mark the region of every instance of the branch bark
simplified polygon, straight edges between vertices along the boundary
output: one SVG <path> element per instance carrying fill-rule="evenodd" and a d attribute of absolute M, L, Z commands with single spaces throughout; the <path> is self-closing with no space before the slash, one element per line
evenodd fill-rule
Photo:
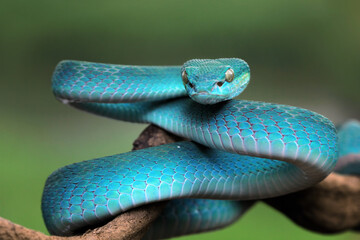
<path fill-rule="evenodd" d="M 280 197 L 263 200 L 268 204 L 282 212 L 298 225 L 310 230 L 322 233 L 336 233 L 352 229 L 360 231 L 360 177 L 354 176 L 346 176 L 333 173 L 320 183 L 308 189 L 295 193 Z M 48 236 L 37 231 L 26 228 L 0 217 L 0 239 L 7 240 L 28 240 L 32 239 L 41 240 L 87 240 L 116 239 L 120 240 L 141 239 L 146 232 L 147 228 L 156 218 L 161 212 L 167 202 L 162 202 L 140 207 L 129 211 L 115 218 L 103 226 L 89 230 L 81 236 L 66 237 Z M 149 125 L 134 142 L 134 150 L 185 140 L 167 132 L 155 126 Z"/>
<path fill-rule="evenodd" d="M 348 176 L 332 173 L 328 177 L 318 184 L 305 190 L 279 197 L 263 200 L 268 204 L 284 214 L 297 224 L 309 230 L 321 233 L 336 233 L 352 229 L 356 231 L 360 231 L 360 177 L 356 176 Z"/>
<path fill-rule="evenodd" d="M 33 230 L 27 228 L 0 217 L 0 239 L 3 240 L 70 240 L 102 240 L 106 239 L 117 240 L 137 240 L 143 237 L 148 227 L 159 215 L 166 204 L 166 202 L 160 202 L 133 209 L 125 213 L 120 215 L 101 227 L 89 230 L 82 235 L 78 236 L 67 237 L 49 236 L 37 231 Z M 133 150 L 136 150 L 168 143 L 174 142 L 180 139 L 174 135 L 169 135 L 162 129 L 152 126 L 150 126 L 135 140 Z"/>

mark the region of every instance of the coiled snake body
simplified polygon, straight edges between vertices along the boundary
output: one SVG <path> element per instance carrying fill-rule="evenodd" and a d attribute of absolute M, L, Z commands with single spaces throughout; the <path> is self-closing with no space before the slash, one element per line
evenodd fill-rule
<path fill-rule="evenodd" d="M 224 59 L 208 60 L 189 60 L 181 67 L 150 67 L 103 64 L 74 61 L 63 61 L 57 66 L 53 76 L 53 90 L 57 98 L 77 108 L 100 115 L 126 121 L 155 124 L 171 132 L 195 141 L 170 144 L 73 164 L 55 171 L 47 180 L 42 201 L 42 211 L 49 232 L 58 235 L 70 235 L 87 226 L 97 225 L 133 207 L 156 201 L 174 199 L 164 212 L 166 220 L 172 218 L 181 223 L 177 225 L 168 221 L 163 221 L 168 227 L 155 225 L 148 238 L 161 238 L 203 231 L 220 227 L 233 221 L 249 207 L 251 202 L 226 201 L 206 199 L 250 200 L 276 196 L 300 190 L 319 182 L 334 169 L 337 159 L 337 137 L 335 127 L 327 118 L 308 110 L 283 105 L 241 100 L 227 100 L 239 94 L 234 89 L 241 91 L 246 87 L 250 76 L 248 65 L 240 59 Z M 192 99 L 182 98 L 187 92 Z"/>

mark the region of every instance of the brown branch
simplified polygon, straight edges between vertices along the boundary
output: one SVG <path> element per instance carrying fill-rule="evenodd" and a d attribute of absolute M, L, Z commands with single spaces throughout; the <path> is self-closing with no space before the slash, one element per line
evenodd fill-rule
<path fill-rule="evenodd" d="M 136 240 L 142 238 L 151 222 L 155 220 L 166 204 L 166 202 L 157 203 L 148 205 L 133 209 L 113 219 L 113 220 L 102 226 L 88 231 L 80 236 L 66 237 L 48 236 L 40 232 L 26 228 L 0 217 L 0 239 L 3 240 L 65 240 L 102 240 L 106 239 L 127 240 Z M 172 136 L 165 133 L 162 129 L 150 126 L 135 140 L 133 150 L 136 150 L 168 143 L 177 141 L 179 138 L 173 135 Z"/>
<path fill-rule="evenodd" d="M 266 203 L 281 211 L 299 225 L 307 229 L 323 233 L 331 233 L 344 231 L 360 227 L 360 177 L 340 175 L 333 173 L 322 182 L 306 190 L 280 197 L 265 200 Z M 48 236 L 44 234 L 13 223 L 0 217 L 0 239 L 7 240 L 26 240 L 30 239 L 43 240 L 60 240 L 64 239 L 77 240 L 124 239 L 141 239 L 145 233 L 147 228 L 151 223 L 161 212 L 166 203 L 156 203 L 131 210 L 117 217 L 103 226 L 95 229 L 89 230 L 81 236 L 65 237 Z M 174 142 L 184 140 L 165 131 L 157 127 L 151 125 L 143 131 L 139 137 L 135 140 L 133 150 L 156 146 Z"/>
<path fill-rule="evenodd" d="M 150 223 L 155 220 L 160 213 L 164 206 L 164 203 L 160 203 L 156 204 L 153 204 L 137 208 L 120 215 L 111 221 L 101 227 L 90 230 L 80 236 L 65 237 L 49 236 L 37 231 L 26 228 L 3 218 L 0 218 L 0 239 L 5 240 L 78 240 L 96 240 L 111 239 L 126 240 L 141 239 Z"/>
<path fill-rule="evenodd" d="M 360 223 L 360 177 L 356 176 L 348 176 L 331 173 L 328 177 L 318 184 L 305 190 L 284 196 L 265 200 L 266 203 L 280 211 L 297 224 L 309 230 L 324 233 L 337 233 L 351 229 L 359 231 Z"/>
<path fill-rule="evenodd" d="M 295 193 L 279 197 L 264 200 L 266 203 L 280 211 L 287 216 L 293 221 L 306 229 L 322 233 L 335 233 L 349 230 L 351 229 L 356 230 L 360 228 L 360 177 L 356 176 L 348 176 L 331 173 L 328 177 L 318 184 L 308 189 Z M 141 144 L 145 139 L 145 142 L 158 141 L 162 144 L 185 140 L 154 126 L 149 126 L 140 136 L 134 144 Z"/>

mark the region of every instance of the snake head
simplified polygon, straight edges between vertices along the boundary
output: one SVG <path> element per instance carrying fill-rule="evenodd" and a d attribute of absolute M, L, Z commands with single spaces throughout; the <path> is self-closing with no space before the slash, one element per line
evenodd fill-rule
<path fill-rule="evenodd" d="M 250 79 L 250 70 L 248 64 L 243 60 L 236 58 L 222 58 L 218 59 L 195 59 L 185 62 L 182 67 L 181 74 L 185 88 L 189 96 L 195 101 L 202 104 L 213 104 L 231 99 L 240 94 L 246 87 Z"/>

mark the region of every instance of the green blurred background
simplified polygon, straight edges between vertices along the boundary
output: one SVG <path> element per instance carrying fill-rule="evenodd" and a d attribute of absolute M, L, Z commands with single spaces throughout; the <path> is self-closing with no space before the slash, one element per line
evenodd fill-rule
<path fill-rule="evenodd" d="M 252 71 L 252 82 L 240 98 L 288 104 L 311 109 L 328 117 L 336 123 L 352 118 L 360 118 L 360 70 L 360 1 L 354 1 L 268 0 L 254 1 L 249 0 L 149 1 L 41 1 L 33 0 L 7 1 L 1 0 L 0 15 L 0 104 L 1 108 L 0 131 L 0 215 L 24 226 L 46 232 L 41 215 L 40 204 L 42 189 L 47 176 L 57 168 L 78 161 L 129 151 L 133 141 L 146 126 L 120 122 L 91 115 L 60 104 L 53 97 L 50 85 L 51 74 L 56 64 L 62 59 L 73 59 L 99 62 L 146 65 L 181 65 L 184 61 L 194 58 L 241 57 L 249 63 Z M 350 233 L 328 236 L 311 233 L 298 227 L 279 213 L 260 203 L 253 208 L 237 223 L 220 231 L 180 238 L 190 239 L 355 239 L 360 236 Z"/>

